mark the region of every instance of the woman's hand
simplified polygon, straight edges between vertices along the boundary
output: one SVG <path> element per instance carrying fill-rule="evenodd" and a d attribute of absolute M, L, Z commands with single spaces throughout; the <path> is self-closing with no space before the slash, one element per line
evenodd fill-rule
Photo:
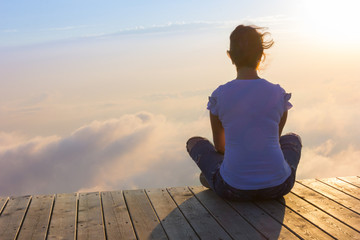
<path fill-rule="evenodd" d="M 212 130 L 213 136 L 213 140 L 215 148 L 219 153 L 224 154 L 225 150 L 225 138 L 224 129 L 220 120 L 218 117 L 219 116 L 213 115 L 210 111 L 210 119 Z"/>

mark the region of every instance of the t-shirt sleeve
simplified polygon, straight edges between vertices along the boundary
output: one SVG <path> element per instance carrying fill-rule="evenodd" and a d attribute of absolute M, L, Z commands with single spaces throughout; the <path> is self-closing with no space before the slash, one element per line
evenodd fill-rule
<path fill-rule="evenodd" d="M 285 111 L 291 109 L 293 106 L 289 101 L 291 97 L 291 93 L 286 93 L 285 91 L 284 100 L 284 106 L 285 104 L 284 109 Z"/>
<path fill-rule="evenodd" d="M 293 106 L 289 101 L 292 95 L 290 94 L 292 93 L 286 93 L 286 91 L 279 85 L 278 85 L 280 88 L 281 94 L 281 98 L 283 98 L 283 110 L 286 111 L 292 108 Z"/>
<path fill-rule="evenodd" d="M 207 109 L 214 115 L 218 116 L 219 114 L 219 105 L 218 100 L 219 95 L 220 87 L 216 89 L 209 97 L 207 105 Z"/>

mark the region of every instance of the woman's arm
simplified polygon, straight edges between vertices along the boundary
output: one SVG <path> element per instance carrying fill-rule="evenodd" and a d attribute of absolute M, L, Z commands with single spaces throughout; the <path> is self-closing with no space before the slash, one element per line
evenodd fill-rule
<path fill-rule="evenodd" d="M 218 117 L 219 116 L 213 115 L 210 111 L 210 119 L 213 135 L 213 140 L 215 148 L 219 153 L 224 154 L 225 150 L 225 138 L 224 129 L 221 122 Z"/>
<path fill-rule="evenodd" d="M 286 111 L 283 113 L 283 117 L 282 115 L 279 125 L 279 137 L 281 136 L 283 129 L 285 125 L 287 119 L 288 111 Z"/>

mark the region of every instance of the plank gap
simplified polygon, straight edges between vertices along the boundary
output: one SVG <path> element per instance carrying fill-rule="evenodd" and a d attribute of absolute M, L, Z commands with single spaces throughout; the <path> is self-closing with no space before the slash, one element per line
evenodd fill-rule
<path fill-rule="evenodd" d="M 256 229 L 262 233 L 268 239 L 278 238 L 283 239 L 294 239 L 295 237 L 301 239 L 301 238 L 298 234 L 293 232 L 293 231 L 288 229 L 288 227 L 276 220 L 270 215 L 265 211 L 260 208 L 252 202 L 244 201 L 246 202 L 233 202 L 226 200 L 234 209 L 237 212 L 241 215 L 246 219 L 248 219 L 249 223 Z M 264 224 L 270 226 L 270 229 L 264 230 Z M 273 227 L 277 230 L 274 236 Z M 253 208 L 250 212 L 246 208 Z M 250 222 L 252 218 L 253 223 Z"/>
<path fill-rule="evenodd" d="M 207 208 L 204 204 L 196 195 L 191 189 L 190 187 L 187 187 L 189 190 L 193 195 L 200 203 L 208 212 L 214 219 L 223 229 L 233 240 L 234 238 L 231 234 L 224 226 L 214 214 Z"/>
<path fill-rule="evenodd" d="M 17 239 L 22 226 L 28 211 L 30 205 L 32 200 L 32 196 L 30 196 L 27 204 L 26 209 L 20 222 L 20 224 L 17 231 L 15 236 L 14 238 L 15 240 Z"/>
<path fill-rule="evenodd" d="M 359 215 L 359 213 L 350 208 L 339 202 L 325 195 L 320 192 L 319 192 L 312 188 L 305 185 L 298 181 L 295 181 L 298 183 L 307 188 L 312 190 L 313 191 L 334 202 L 351 211 Z"/>
<path fill-rule="evenodd" d="M 329 213 L 322 211 L 318 210 L 322 210 L 310 204 L 303 199 L 299 197 L 292 193 L 288 193 L 290 194 L 285 195 L 283 199 L 277 199 L 278 202 L 283 205 L 290 209 L 297 214 L 300 215 L 307 220 L 327 232 L 333 237 L 337 239 L 360 239 L 360 235 L 355 231 L 342 222 L 328 214 Z"/>
<path fill-rule="evenodd" d="M 305 201 L 318 209 L 323 212 L 329 215 L 335 219 L 339 221 L 352 229 L 360 233 L 360 231 L 355 228 L 349 224 L 332 214 L 324 210 L 320 207 L 305 198 L 304 198 L 297 194 L 291 191 L 291 193 L 295 195 Z M 339 203 L 335 202 L 333 202 L 337 204 Z M 311 188 L 308 189 L 312 190 Z M 346 209 L 348 209 L 347 207 Z"/>
<path fill-rule="evenodd" d="M 199 239 L 201 239 L 200 235 L 197 232 L 192 225 L 189 220 L 185 215 L 181 209 L 178 204 L 175 200 L 173 196 L 171 194 L 168 188 L 166 188 L 166 190 L 174 202 L 181 213 L 184 217 L 185 219 L 188 223 Z"/>
<path fill-rule="evenodd" d="M 45 240 L 47 240 L 50 226 L 51 221 L 54 207 L 55 201 L 55 194 L 53 194 L 52 204 L 50 210 L 48 221 L 46 232 L 45 236 Z"/>
<path fill-rule="evenodd" d="M 158 220 L 158 221 L 163 229 L 163 231 L 164 231 L 167 238 L 170 239 L 167 232 L 166 232 L 164 227 L 162 223 L 160 218 L 159 218 L 158 214 L 155 209 L 155 208 L 148 195 L 145 189 L 144 188 L 144 192 L 154 212 Z"/>
<path fill-rule="evenodd" d="M 225 200 L 226 203 L 236 212 L 237 212 L 240 217 L 241 217 L 250 225 L 265 238 L 267 238 L 260 230 L 256 228 L 254 224 L 250 223 L 252 222 L 250 221 L 237 211 L 237 210 L 229 201 Z"/>
<path fill-rule="evenodd" d="M 295 235 L 300 239 L 305 239 L 298 234 L 300 233 L 298 233 L 293 230 L 283 222 L 279 221 L 270 213 L 256 203 L 254 201 L 254 205 L 255 205 L 263 211 L 275 221 L 279 223 L 279 224 L 283 226 L 288 230 Z M 284 216 L 285 218 L 285 214 L 284 212 Z M 286 209 L 286 206 L 285 207 Z M 285 212 L 285 209 L 284 210 Z"/>
<path fill-rule="evenodd" d="M 316 228 L 315 232 L 317 229 L 326 234 L 330 237 L 336 239 L 336 238 L 326 231 L 319 226 L 308 219 L 300 214 L 298 212 L 291 208 L 286 205 L 282 204 L 284 207 L 284 216 L 285 218 L 286 210 L 287 209 L 288 209 L 292 212 L 289 214 L 295 214 L 301 219 L 312 226 Z M 255 204 L 258 206 L 274 218 L 274 219 L 278 221 L 275 217 L 272 216 L 272 214 L 265 209 L 260 206 L 262 205 L 258 205 L 255 201 Z M 286 224 L 279 222 L 282 224 L 287 227 L 288 227 L 288 229 L 294 233 L 295 233 L 295 230 L 292 230 L 295 228 L 286 225 Z M 301 236 L 300 233 L 295 234 L 298 235 L 299 235 L 300 238 L 304 238 L 304 236 Z M 279 200 L 276 201 L 279 202 Z M 281 204 L 280 202 L 279 204 Z"/>
<path fill-rule="evenodd" d="M 338 179 L 349 184 L 358 188 L 360 188 L 360 186 L 357 185 L 349 181 L 347 181 L 347 180 L 342 178 L 336 177 Z"/>
<path fill-rule="evenodd" d="M 0 217 L 5 208 L 10 198 L 8 196 L 7 198 L 3 204 L 2 208 L 0 210 Z"/>
<path fill-rule="evenodd" d="M 101 212 L 103 227 L 105 239 L 106 240 L 108 239 L 106 225 L 104 213 L 104 210 L 102 196 L 102 192 L 99 192 L 100 204 Z"/>
<path fill-rule="evenodd" d="M 129 208 L 126 197 L 125 196 L 124 191 L 122 191 L 122 194 L 124 201 L 126 207 L 129 215 L 129 217 L 131 221 L 132 227 L 136 237 L 136 239 L 139 239 L 139 237 L 135 229 L 134 221 L 129 211 Z"/>
<path fill-rule="evenodd" d="M 337 190 L 340 191 L 345 194 L 358 200 L 360 200 L 360 198 L 357 197 L 350 194 L 351 193 L 346 192 L 339 188 L 337 188 L 337 187 L 327 183 L 323 181 L 320 180 L 322 179 L 317 179 L 316 177 L 316 181 L 318 181 L 324 184 Z"/>
<path fill-rule="evenodd" d="M 76 200 L 75 215 L 75 224 L 74 239 L 77 240 L 78 232 L 78 222 L 79 206 L 79 193 L 77 193 L 76 196 Z"/>

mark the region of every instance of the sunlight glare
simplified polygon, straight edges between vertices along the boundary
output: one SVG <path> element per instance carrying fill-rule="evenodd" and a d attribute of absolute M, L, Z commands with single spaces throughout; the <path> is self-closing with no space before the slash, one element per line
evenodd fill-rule
<path fill-rule="evenodd" d="M 312 36 L 316 36 L 321 38 L 325 38 L 324 41 L 332 43 L 347 43 L 354 42 L 360 39 L 360 32 L 357 24 L 360 23 L 360 19 L 358 11 L 360 8 L 360 1 L 352 0 L 305 0 L 303 5 L 302 20 L 306 32 Z"/>

